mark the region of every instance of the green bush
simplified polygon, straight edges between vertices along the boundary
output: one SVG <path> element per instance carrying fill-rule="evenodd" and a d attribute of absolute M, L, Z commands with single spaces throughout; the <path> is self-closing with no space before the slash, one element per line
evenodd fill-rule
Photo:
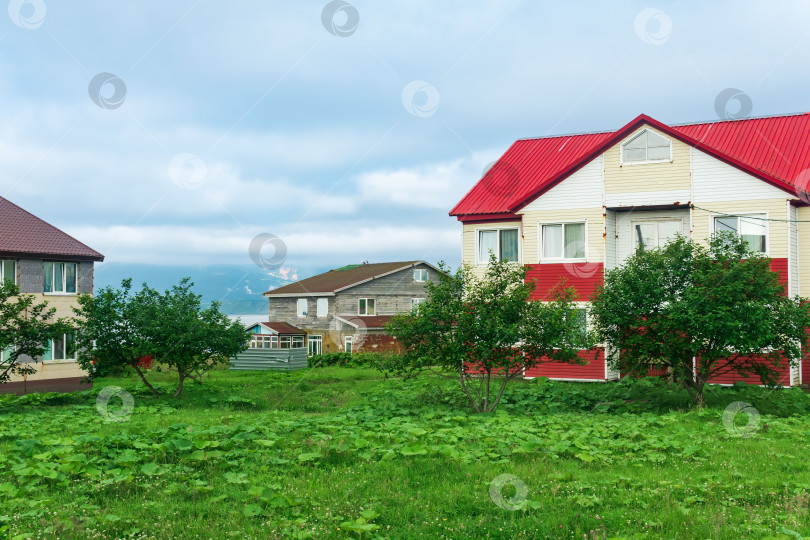
<path fill-rule="evenodd" d="M 312 356 L 308 360 L 309 367 L 325 367 L 329 366 L 352 367 L 361 367 L 376 368 L 382 370 L 386 370 L 396 362 L 401 356 L 394 353 L 377 353 L 373 352 L 363 353 L 356 353 L 336 352 Z"/>

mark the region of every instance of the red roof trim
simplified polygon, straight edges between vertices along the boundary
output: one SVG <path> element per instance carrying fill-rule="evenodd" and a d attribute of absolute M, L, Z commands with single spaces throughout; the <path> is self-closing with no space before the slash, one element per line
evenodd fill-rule
<path fill-rule="evenodd" d="M 522 220 L 521 216 L 516 215 L 512 213 L 499 213 L 495 214 L 462 214 L 457 216 L 458 221 L 465 222 L 479 222 L 502 221 L 520 221 Z"/>
<path fill-rule="evenodd" d="M 671 136 L 735 167 L 794 195 L 797 194 L 794 187 L 762 171 L 743 163 L 696 140 L 642 113 L 615 133 L 612 137 L 548 182 L 544 186 L 530 194 L 513 207 L 509 208 L 510 212 L 516 212 L 572 174 L 586 165 L 590 161 L 610 148 L 641 126 L 647 124 Z"/>

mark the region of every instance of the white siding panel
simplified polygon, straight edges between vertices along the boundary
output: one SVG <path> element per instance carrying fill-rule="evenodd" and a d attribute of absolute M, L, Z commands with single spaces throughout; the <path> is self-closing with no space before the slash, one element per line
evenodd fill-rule
<path fill-rule="evenodd" d="M 616 266 L 616 240 L 616 212 L 610 211 L 605 211 L 605 218 L 606 222 L 605 229 L 605 267 L 610 270 Z"/>
<path fill-rule="evenodd" d="M 789 296 L 793 297 L 801 294 L 799 276 L 799 237 L 798 208 L 787 202 L 788 212 L 788 238 L 789 243 L 788 260 L 788 268 L 789 284 L 788 288 Z"/>
<path fill-rule="evenodd" d="M 600 155 L 567 178 L 533 201 L 521 210 L 522 213 L 537 211 L 582 208 L 593 208 L 602 206 L 603 180 L 602 156 Z"/>
<path fill-rule="evenodd" d="M 695 201 L 705 202 L 718 201 L 735 201 L 778 198 L 787 196 L 785 192 L 753 176 L 727 164 L 697 149 L 693 149 L 692 154 L 693 195 Z"/>
<path fill-rule="evenodd" d="M 688 208 L 673 210 L 639 211 L 616 212 L 616 233 L 618 237 L 616 241 L 616 251 L 617 263 L 620 264 L 633 253 L 634 249 L 631 226 L 633 222 L 641 221 L 682 220 L 682 224 L 681 233 L 685 236 L 689 237 L 690 225 L 690 213 Z"/>
<path fill-rule="evenodd" d="M 689 190 L 672 190 L 668 191 L 655 191 L 611 193 L 606 194 L 605 205 L 609 208 L 615 208 L 641 206 L 658 206 L 679 204 L 686 206 L 690 200 L 690 194 Z"/>

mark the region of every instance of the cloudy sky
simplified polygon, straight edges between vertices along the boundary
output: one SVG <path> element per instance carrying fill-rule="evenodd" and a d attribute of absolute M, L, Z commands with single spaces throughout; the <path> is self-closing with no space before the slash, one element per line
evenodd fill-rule
<path fill-rule="evenodd" d="M 446 213 L 515 138 L 618 128 L 642 112 L 670 124 L 717 119 L 716 96 L 728 88 L 738 89 L 743 99 L 728 103 L 729 115 L 748 99 L 754 116 L 810 110 L 810 5 L 805 1 L 648 2 L 420 1 L 293 2 L 184 0 L 135 2 L 12 0 L 0 20 L 0 194 L 84 241 L 107 257 L 107 264 L 204 265 L 250 265 L 249 245 L 258 234 L 273 234 L 284 242 L 287 266 L 334 266 L 352 262 L 412 259 L 460 261 L 460 225 Z"/>

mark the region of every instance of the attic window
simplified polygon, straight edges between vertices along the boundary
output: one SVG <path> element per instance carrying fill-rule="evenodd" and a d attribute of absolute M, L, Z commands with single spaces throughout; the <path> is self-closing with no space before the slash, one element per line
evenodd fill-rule
<path fill-rule="evenodd" d="M 671 141 L 651 131 L 645 129 L 622 146 L 622 163 L 641 163 L 671 161 Z"/>

